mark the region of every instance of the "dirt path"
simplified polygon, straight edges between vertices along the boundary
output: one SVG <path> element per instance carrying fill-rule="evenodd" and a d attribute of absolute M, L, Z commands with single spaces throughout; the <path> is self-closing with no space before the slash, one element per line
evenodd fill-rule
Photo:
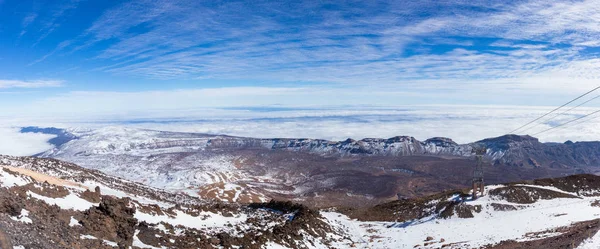
<path fill-rule="evenodd" d="M 47 182 L 54 185 L 61 186 L 69 186 L 78 187 L 86 189 L 88 189 L 87 187 L 77 183 L 70 181 L 65 180 L 55 177 L 50 176 L 34 171 L 26 169 L 13 167 L 9 166 L 0 166 L 0 171 L 3 167 L 11 171 L 16 172 L 20 174 L 29 176 L 30 177 L 39 182 Z"/>

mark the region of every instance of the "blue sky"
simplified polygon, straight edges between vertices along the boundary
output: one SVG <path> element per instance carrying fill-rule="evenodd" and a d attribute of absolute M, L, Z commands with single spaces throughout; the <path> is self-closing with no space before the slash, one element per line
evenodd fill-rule
<path fill-rule="evenodd" d="M 0 0 L 0 111 L 6 115 L 101 115 L 113 113 L 143 113 L 153 110 L 189 110 L 197 108 L 256 106 L 328 107 L 435 105 L 475 105 L 556 106 L 598 85 L 600 41 L 600 5 L 593 1 L 235 1 L 58 1 Z M 593 100 L 589 105 L 598 106 Z"/>
<path fill-rule="evenodd" d="M 435 136 L 447 136 L 464 143 L 504 134 L 557 106 L 599 85 L 600 65 L 600 5 L 595 1 L 227 1 L 100 1 L 58 0 L 48 1 L 0 0 L 0 138 L 0 153 L 26 155 L 48 149 L 47 137 L 18 133 L 18 126 L 99 127 L 114 125 L 165 130 L 217 133 L 258 137 L 306 137 L 336 139 L 409 135 L 424 139 Z M 599 140 L 599 119 L 586 119 L 583 123 L 541 134 L 542 141 Z M 545 121 L 528 131 L 534 133 L 595 111 L 600 102 L 596 99 L 551 121 Z M 600 94 L 594 93 L 572 104 L 576 105 Z"/>

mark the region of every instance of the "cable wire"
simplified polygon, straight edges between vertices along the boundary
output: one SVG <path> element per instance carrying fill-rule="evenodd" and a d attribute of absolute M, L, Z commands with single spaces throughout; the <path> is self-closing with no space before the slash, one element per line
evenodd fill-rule
<path fill-rule="evenodd" d="M 518 128 L 513 130 L 514 131 L 509 132 L 509 134 L 512 134 L 517 131 L 533 123 L 550 114 L 573 102 L 595 91 L 599 89 L 600 89 L 600 86 L 597 87 L 587 92 L 568 102 L 562 105 L 543 115 L 523 125 Z"/>
<path fill-rule="evenodd" d="M 535 136 L 542 133 L 558 128 L 573 122 L 584 118 L 597 113 L 600 113 L 600 110 L 597 110 L 593 112 L 585 115 L 583 116 L 558 125 L 547 129 L 534 134 L 532 135 Z"/>
<path fill-rule="evenodd" d="M 585 120 L 583 120 L 574 124 L 568 126 L 574 127 L 572 126 L 577 126 L 583 123 L 597 119 L 600 116 L 596 116 Z M 564 126 L 563 128 L 565 128 Z"/>
<path fill-rule="evenodd" d="M 543 122 L 537 123 L 534 125 L 521 131 L 521 132 L 525 132 L 540 125 L 541 124 L 549 121 L 564 114 L 569 112 L 570 111 L 587 103 L 600 97 L 600 95 L 597 96 L 586 101 L 565 111 L 555 115 L 555 116 L 552 117 L 547 119 Z"/>

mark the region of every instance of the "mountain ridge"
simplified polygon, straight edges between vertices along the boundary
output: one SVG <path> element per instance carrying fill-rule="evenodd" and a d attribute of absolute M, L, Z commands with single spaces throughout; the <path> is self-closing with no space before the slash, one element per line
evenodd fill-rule
<path fill-rule="evenodd" d="M 543 151 L 533 155 L 537 157 L 544 157 L 543 153 L 550 154 L 557 154 L 557 150 L 567 150 L 576 155 L 580 151 L 591 152 L 595 158 L 590 158 L 573 156 L 564 162 L 554 162 L 546 158 L 531 158 L 537 162 L 541 161 L 548 164 L 556 163 L 564 165 L 568 164 L 600 166 L 600 152 L 595 153 L 585 147 L 600 148 L 600 141 L 589 141 L 557 143 L 542 143 L 536 138 L 526 135 L 509 134 L 492 138 L 488 138 L 465 144 L 458 144 L 450 138 L 442 137 L 434 137 L 421 141 L 411 136 L 396 136 L 389 138 L 365 138 L 358 140 L 349 138 L 342 141 L 334 141 L 321 139 L 299 138 L 257 138 L 184 132 L 171 132 L 148 130 L 129 129 L 129 131 L 144 131 L 156 133 L 161 133 L 166 136 L 179 137 L 184 137 L 188 139 L 157 141 L 142 141 L 137 143 L 129 141 L 124 141 L 130 145 L 129 150 L 137 148 L 146 149 L 159 149 L 180 146 L 225 148 L 238 147 L 246 147 L 265 148 L 275 150 L 303 151 L 328 156 L 376 155 L 393 156 L 420 155 L 434 155 L 468 157 L 473 156 L 472 148 L 483 146 L 487 148 L 486 156 L 488 160 L 500 163 L 519 166 L 527 163 L 531 160 L 522 156 L 529 153 L 534 149 Z M 62 130 L 61 145 L 89 134 L 81 131 L 69 131 L 65 129 L 52 128 L 24 127 L 21 132 L 39 132 L 47 134 L 55 134 Z M 43 157 L 52 157 L 54 149 L 38 154 Z M 106 132 L 115 132 L 115 129 L 120 129 L 118 133 L 127 133 L 127 129 L 112 127 Z M 116 145 L 108 145 L 100 149 L 108 151 L 116 149 Z M 51 129 L 51 133 L 46 132 Z"/>
<path fill-rule="evenodd" d="M 487 147 L 484 169 L 486 182 L 493 183 L 561 176 L 572 174 L 600 172 L 600 142 L 554 143 L 542 143 L 537 139 L 529 136 L 507 135 L 466 144 L 458 144 L 448 138 L 437 137 L 421 141 L 409 136 L 398 136 L 386 139 L 370 138 L 355 140 L 332 141 L 319 139 L 293 139 L 287 138 L 265 139 L 194 133 L 161 131 L 116 127 L 108 127 L 99 129 L 70 129 L 73 139 L 58 147 L 37 155 L 43 158 L 53 158 L 71 162 L 84 167 L 170 191 L 231 202 L 267 200 L 273 198 L 294 201 L 317 207 L 347 205 L 372 205 L 400 197 L 410 197 L 431 194 L 439 191 L 469 186 L 475 161 L 471 149 L 482 146 Z"/>

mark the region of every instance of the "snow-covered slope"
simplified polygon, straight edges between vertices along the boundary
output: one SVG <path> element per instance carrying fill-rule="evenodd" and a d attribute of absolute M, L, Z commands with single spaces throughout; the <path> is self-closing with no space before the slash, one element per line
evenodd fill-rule
<path fill-rule="evenodd" d="M 236 157 L 211 153 L 197 153 L 204 152 L 212 137 L 199 134 L 173 133 L 112 127 L 97 130 L 71 131 L 77 138 L 59 147 L 41 154 L 40 157 L 50 157 L 72 162 L 90 169 L 95 169 L 103 172 L 150 185 L 157 188 L 178 192 L 184 192 L 194 195 L 198 192 L 198 187 L 217 183 L 227 183 L 245 176 L 240 172 L 235 172 L 234 163 Z"/>
<path fill-rule="evenodd" d="M 326 248 L 333 243 L 346 240 L 343 234 L 335 233 L 318 212 L 296 204 L 273 202 L 243 206 L 241 205 L 206 202 L 192 198 L 172 195 L 161 191 L 80 168 L 75 165 L 54 160 L 1 156 L 0 161 L 0 247 L 7 248 L 99 248 L 271 248 L 277 245 L 295 248 Z"/>
<path fill-rule="evenodd" d="M 43 153 L 38 156 L 58 159 L 78 164 L 86 168 L 99 170 L 105 173 L 118 176 L 169 191 L 182 192 L 195 196 L 208 197 L 226 201 L 242 202 L 263 201 L 279 195 L 297 195 L 333 185 L 325 180 L 306 180 L 313 170 L 309 169 L 282 168 L 280 162 L 274 162 L 269 158 L 256 158 L 248 155 L 256 155 L 262 151 L 270 151 L 300 155 L 309 154 L 321 157 L 329 157 L 359 155 L 380 155 L 391 156 L 421 154 L 425 153 L 439 155 L 467 155 L 471 154 L 469 146 L 460 146 L 448 139 L 436 138 L 421 142 L 411 137 L 396 137 L 388 139 L 364 139 L 359 141 L 349 140 L 338 142 L 313 139 L 260 139 L 190 133 L 181 133 L 134 129 L 119 127 L 108 127 L 94 130 L 68 130 L 71 140 L 52 150 Z M 306 167 L 298 163 L 298 167 Z"/>
<path fill-rule="evenodd" d="M 135 182 L 102 173 L 95 170 L 90 170 L 71 163 L 52 159 L 41 159 L 33 157 L 17 157 L 0 155 L 0 165 L 36 172 L 45 175 L 58 178 L 65 178 L 76 182 L 80 185 L 86 188 L 93 189 L 96 185 L 108 191 L 113 195 L 120 197 L 128 196 L 126 193 L 132 193 L 136 195 L 135 199 L 143 202 L 144 199 L 153 199 L 160 200 L 165 203 L 169 203 L 173 204 L 178 203 L 200 204 L 205 203 L 205 201 L 186 195 L 174 193 L 160 189 L 139 184 Z"/>
<path fill-rule="evenodd" d="M 122 155 L 145 156 L 170 153 L 193 153 L 210 149 L 226 149 L 257 148 L 310 153 L 326 156 L 363 156 L 367 155 L 388 156 L 428 155 L 467 157 L 473 156 L 472 148 L 483 146 L 487 148 L 486 158 L 491 161 L 513 165 L 521 165 L 525 164 L 535 166 L 558 164 L 577 166 L 600 166 L 600 142 L 589 142 L 541 143 L 535 138 L 529 136 L 507 135 L 482 140 L 467 144 L 457 144 L 449 138 L 437 137 L 421 141 L 409 136 L 398 136 L 386 139 L 378 138 L 367 138 L 359 140 L 348 139 L 343 141 L 331 141 L 318 139 L 286 138 L 263 139 L 194 133 L 170 132 L 136 129 L 121 127 L 107 127 L 99 129 L 77 129 L 35 128 L 29 127 L 23 132 L 44 132 L 49 129 L 54 133 L 60 132 L 60 142 L 58 147 L 40 154 L 45 157 L 57 157 L 68 158 L 98 155 Z"/>
<path fill-rule="evenodd" d="M 394 156 L 423 154 L 468 156 L 472 155 L 470 145 L 459 145 L 448 138 L 432 138 L 422 142 L 413 137 L 405 136 L 398 136 L 387 139 L 375 138 L 367 138 L 360 140 L 348 139 L 344 141 L 333 141 L 318 139 L 301 139 L 285 138 L 265 139 L 238 137 L 192 133 L 169 132 L 116 127 L 106 127 L 99 129 L 67 129 L 68 134 L 72 134 L 72 140 L 66 145 L 44 153 L 43 156 L 78 155 L 83 156 L 97 154 L 126 154 L 142 155 L 175 152 L 192 152 L 208 148 L 264 148 L 277 150 L 298 151 L 309 152 L 324 155 L 390 155 Z"/>
<path fill-rule="evenodd" d="M 370 138 L 359 140 L 331 141 L 315 139 L 262 139 L 191 133 L 168 132 L 117 127 L 108 127 L 99 129 L 71 129 L 61 132 L 51 128 L 52 132 L 61 134 L 62 138 L 60 146 L 40 154 L 39 157 L 54 158 L 74 163 L 89 169 L 96 169 L 105 173 L 173 192 L 225 201 L 246 203 L 277 198 L 320 203 L 335 200 L 334 205 L 385 201 L 398 195 L 409 196 L 432 193 L 444 189 L 462 187 L 468 180 L 467 174 L 455 174 L 469 171 L 472 164 L 472 148 L 478 146 L 488 147 L 486 157 L 490 165 L 517 166 L 506 170 L 494 167 L 485 171 L 497 182 L 536 178 L 540 175 L 551 176 L 587 172 L 585 167 L 600 165 L 600 143 L 543 144 L 533 137 L 510 135 L 460 145 L 447 138 L 435 138 L 419 141 L 413 137 L 401 136 L 385 139 Z M 548 167 L 548 172 L 534 171 L 538 167 Z M 346 195 L 361 197 L 347 201 Z M 37 131 L 33 127 L 26 131 Z"/>
<path fill-rule="evenodd" d="M 483 197 L 473 200 L 468 191 L 450 191 L 420 198 L 394 201 L 372 207 L 355 209 L 331 208 L 319 211 L 289 202 L 272 202 L 243 205 L 210 202 L 172 194 L 56 160 L 25 157 L 13 157 L 1 156 L 0 164 L 0 247 L 48 248 L 255 248 L 268 249 L 301 248 L 492 248 L 597 248 L 600 225 L 600 176 L 582 175 L 487 186 Z"/>
<path fill-rule="evenodd" d="M 335 212 L 322 212 L 331 224 L 335 224 L 345 232 L 352 234 L 356 248 L 572 248 L 581 244 L 578 248 L 598 248 L 600 223 L 600 176 L 580 175 L 549 181 L 541 181 L 533 183 L 486 186 L 486 195 L 473 201 L 469 195 L 458 193 L 449 193 L 430 198 L 424 202 L 410 200 L 413 209 L 421 209 L 419 215 L 408 219 L 411 211 L 400 208 L 401 204 L 395 203 L 396 209 L 369 208 L 368 212 L 391 212 L 379 215 L 393 221 L 359 221 Z M 371 213 L 359 218 L 365 220 L 372 219 L 378 215 Z"/>

